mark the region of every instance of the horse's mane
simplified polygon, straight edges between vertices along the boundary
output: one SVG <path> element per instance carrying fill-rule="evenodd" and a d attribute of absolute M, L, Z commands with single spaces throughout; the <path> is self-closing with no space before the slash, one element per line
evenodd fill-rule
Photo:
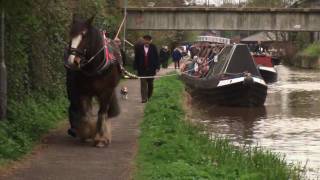
<path fill-rule="evenodd" d="M 95 55 L 97 51 L 98 51 L 102 48 L 103 44 L 103 39 L 101 33 L 98 29 L 93 26 L 90 26 L 88 29 L 87 35 L 89 38 L 87 44 L 87 53 L 90 57 L 86 57 L 89 58 L 93 56 Z M 97 55 L 97 58 L 103 58 L 103 53 L 100 53 L 98 57 Z"/>

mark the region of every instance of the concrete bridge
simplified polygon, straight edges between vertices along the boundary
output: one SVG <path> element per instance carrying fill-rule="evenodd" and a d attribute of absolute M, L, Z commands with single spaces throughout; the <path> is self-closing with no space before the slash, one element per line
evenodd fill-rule
<path fill-rule="evenodd" d="M 194 7 L 148 7 L 142 8 L 130 7 L 126 9 L 128 14 L 127 21 L 127 30 L 138 30 L 214 30 L 234 30 L 257 31 L 320 31 L 320 8 L 315 9 L 305 8 L 224 8 Z"/>

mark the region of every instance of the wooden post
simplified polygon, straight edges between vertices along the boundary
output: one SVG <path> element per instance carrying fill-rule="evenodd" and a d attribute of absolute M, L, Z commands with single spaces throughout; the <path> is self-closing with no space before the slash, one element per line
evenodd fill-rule
<path fill-rule="evenodd" d="M 0 67 L 0 120 L 2 120 L 6 118 L 7 110 L 7 72 L 5 62 L 5 42 L 5 10 L 6 9 L 2 8 L 1 13 L 1 48 Z"/>

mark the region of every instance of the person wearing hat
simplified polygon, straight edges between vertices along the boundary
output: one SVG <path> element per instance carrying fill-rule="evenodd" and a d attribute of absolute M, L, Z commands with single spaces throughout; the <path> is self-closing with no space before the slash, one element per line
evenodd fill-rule
<path fill-rule="evenodd" d="M 140 79 L 141 87 L 140 85 L 141 91 L 141 95 L 142 103 L 146 103 L 151 97 L 153 92 L 153 82 L 154 78 L 153 78 L 160 69 L 159 57 L 157 47 L 153 44 L 152 43 L 152 38 L 150 35 L 146 35 L 144 36 L 143 37 L 143 44 L 139 44 L 135 47 L 135 51 L 134 68 L 138 72 L 138 76 L 144 76 L 142 77 L 151 76 L 148 78 L 142 78 Z"/>
<path fill-rule="evenodd" d="M 159 57 L 160 63 L 162 66 L 162 68 L 167 68 L 168 66 L 168 61 L 170 57 L 170 52 L 169 54 L 168 46 L 163 46 L 160 50 Z"/>

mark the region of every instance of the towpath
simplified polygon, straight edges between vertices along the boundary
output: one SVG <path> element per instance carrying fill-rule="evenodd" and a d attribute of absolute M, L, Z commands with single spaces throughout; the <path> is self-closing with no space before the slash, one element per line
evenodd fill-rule
<path fill-rule="evenodd" d="M 129 90 L 129 99 L 125 100 L 119 99 L 122 112 L 118 117 L 112 119 L 113 133 L 113 137 L 111 145 L 106 148 L 96 148 L 87 143 L 82 143 L 77 139 L 67 136 L 66 132 L 68 127 L 67 122 L 62 126 L 48 135 L 34 152 L 26 158 L 4 172 L 0 173 L 0 180 L 125 180 L 132 179 L 132 173 L 134 169 L 134 158 L 137 151 L 137 144 L 139 132 L 139 123 L 143 117 L 144 104 L 141 103 L 140 92 L 140 84 L 139 80 L 128 80 L 121 83 L 119 87 L 123 85 L 127 86 Z M 164 74 L 171 69 L 163 70 L 158 74 Z"/>

